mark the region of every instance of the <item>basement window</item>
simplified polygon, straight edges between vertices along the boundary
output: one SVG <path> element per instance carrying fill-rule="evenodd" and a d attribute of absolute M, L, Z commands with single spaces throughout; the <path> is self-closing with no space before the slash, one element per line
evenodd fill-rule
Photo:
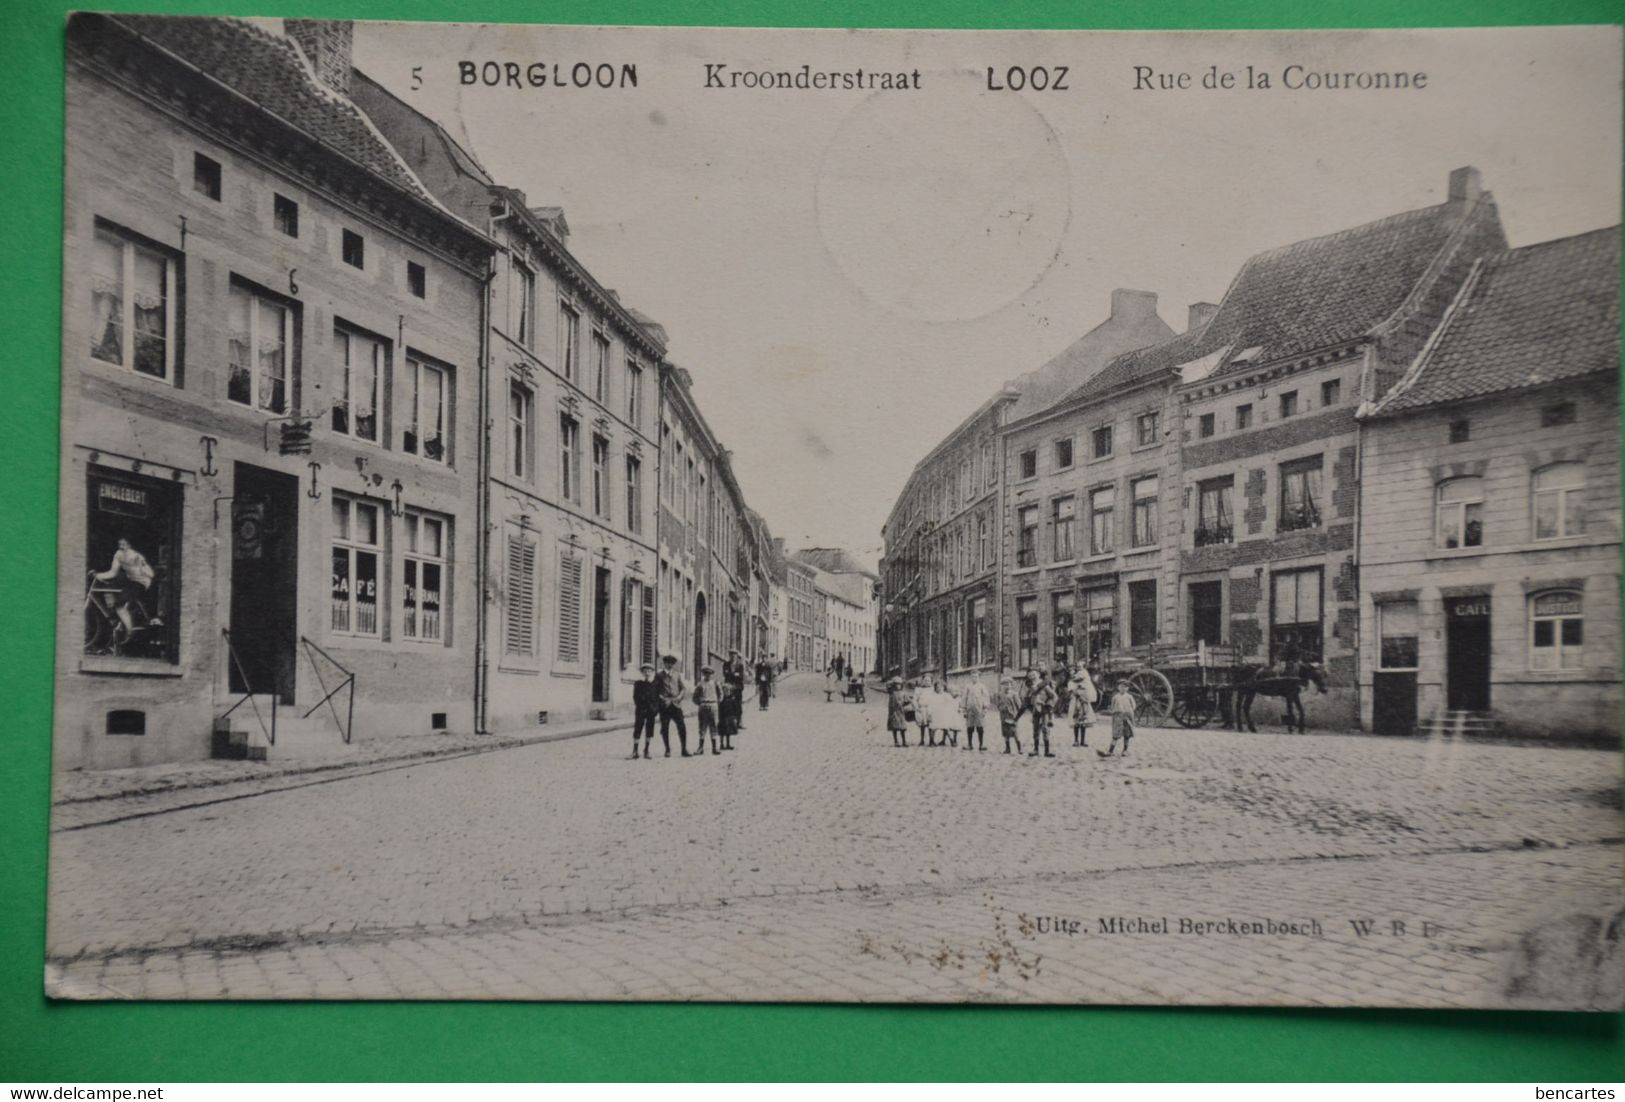
<path fill-rule="evenodd" d="M 144 711 L 135 709 L 117 709 L 106 712 L 106 734 L 112 736 L 144 736 L 146 732 L 146 715 Z"/>

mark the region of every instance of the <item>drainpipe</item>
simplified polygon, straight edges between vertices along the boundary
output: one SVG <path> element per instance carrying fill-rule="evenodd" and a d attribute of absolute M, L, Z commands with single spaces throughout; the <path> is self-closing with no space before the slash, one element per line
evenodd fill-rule
<path fill-rule="evenodd" d="M 475 734 L 489 734 L 488 713 L 489 691 L 489 613 L 487 607 L 488 582 L 490 571 L 491 483 L 491 416 L 492 300 L 494 281 L 498 271 L 495 256 L 481 287 L 478 368 L 478 405 L 479 445 L 477 450 L 476 547 L 476 575 L 477 585 L 475 663 Z M 495 240 L 497 223 L 509 217 L 510 213 L 505 200 L 502 214 L 488 219 L 487 235 Z"/>

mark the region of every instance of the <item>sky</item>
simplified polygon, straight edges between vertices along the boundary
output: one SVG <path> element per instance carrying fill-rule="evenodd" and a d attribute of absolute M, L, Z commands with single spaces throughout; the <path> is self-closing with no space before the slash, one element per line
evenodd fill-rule
<path fill-rule="evenodd" d="M 1156 33 L 819 31 L 358 24 L 356 65 L 462 138 L 497 181 L 526 191 L 530 204 L 564 207 L 572 250 L 605 285 L 668 329 L 670 359 L 692 371 L 696 399 L 732 457 L 746 499 L 790 547 L 841 546 L 874 563 L 885 518 L 915 463 L 1005 381 L 1035 369 L 1106 317 L 1113 287 L 1156 291 L 1162 318 L 1182 332 L 1188 303 L 1219 300 L 1239 266 L 1255 252 L 1442 201 L 1451 168 L 1477 165 L 1515 247 L 1618 223 L 1620 204 L 1620 36 L 1617 28 L 1351 32 Z M 572 66 L 579 61 L 637 66 L 637 88 L 489 87 L 461 82 L 459 61 Z M 707 64 L 722 74 L 768 71 L 919 73 L 919 91 L 707 89 Z M 1280 78 L 1294 64 L 1302 72 L 1426 72 L 1422 90 L 1289 90 Z M 1011 83 L 1009 67 L 1042 68 L 1061 89 L 989 90 Z M 1269 75 L 1270 88 L 1247 87 L 1248 70 Z M 1203 88 L 1209 70 L 1235 86 Z M 1158 88 L 1183 72 L 1191 87 Z"/>

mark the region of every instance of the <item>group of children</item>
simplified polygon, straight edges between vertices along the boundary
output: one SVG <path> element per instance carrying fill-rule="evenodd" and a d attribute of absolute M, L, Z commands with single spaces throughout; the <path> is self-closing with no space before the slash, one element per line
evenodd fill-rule
<path fill-rule="evenodd" d="M 1089 729 L 1096 721 L 1100 693 L 1088 669 L 1080 668 L 1060 690 L 1036 669 L 1029 669 L 1020 687 L 1008 674 L 1000 678 L 998 691 L 991 696 L 982 681 L 970 680 L 957 696 L 949 692 L 943 679 L 915 684 L 894 676 L 888 682 L 888 725 L 895 747 L 906 747 L 909 727 L 919 727 L 919 746 L 958 746 L 960 732 L 966 733 L 965 750 L 985 750 L 984 718 L 991 712 L 997 712 L 1006 753 L 1023 753 L 1017 722 L 1023 714 L 1031 715 L 1032 749 L 1026 756 L 1055 756 L 1050 746 L 1050 732 L 1058 713 L 1071 716 L 1074 748 L 1086 748 Z M 1118 681 L 1106 707 L 1113 727 L 1108 749 L 1096 751 L 1102 758 L 1128 753 L 1139 703 L 1126 680 Z"/>

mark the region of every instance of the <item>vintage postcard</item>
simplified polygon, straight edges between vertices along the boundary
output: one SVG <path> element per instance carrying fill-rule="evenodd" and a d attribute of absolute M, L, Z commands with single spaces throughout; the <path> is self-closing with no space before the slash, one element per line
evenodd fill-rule
<path fill-rule="evenodd" d="M 1008 1002 L 1618 1009 L 1625 997 L 1621 806 L 1620 28 L 1155 33 L 754 30 L 423 24 L 80 13 L 68 21 L 59 573 L 47 993 L 65 999 L 481 999 Z"/>

